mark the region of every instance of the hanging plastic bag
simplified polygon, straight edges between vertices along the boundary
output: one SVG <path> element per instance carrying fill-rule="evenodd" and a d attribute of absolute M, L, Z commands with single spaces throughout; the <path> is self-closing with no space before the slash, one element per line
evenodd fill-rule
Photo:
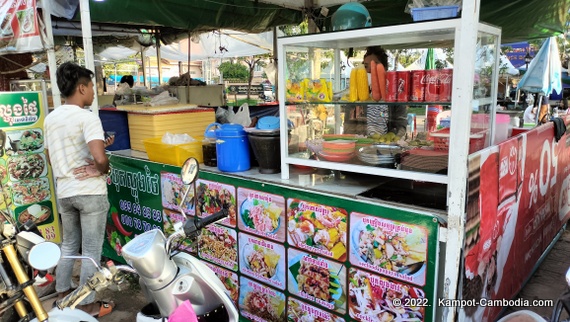
<path fill-rule="evenodd" d="M 239 124 L 245 127 L 249 127 L 251 125 L 252 121 L 250 115 L 249 107 L 248 103 L 243 103 L 240 107 L 237 112 L 233 113 L 232 109 L 229 111 L 228 116 L 228 121 L 231 123 Z"/>
<path fill-rule="evenodd" d="M 198 322 L 197 316 L 190 302 L 191 301 L 185 300 L 181 305 L 177 307 L 173 313 L 169 316 L 168 321 L 171 322 Z"/>

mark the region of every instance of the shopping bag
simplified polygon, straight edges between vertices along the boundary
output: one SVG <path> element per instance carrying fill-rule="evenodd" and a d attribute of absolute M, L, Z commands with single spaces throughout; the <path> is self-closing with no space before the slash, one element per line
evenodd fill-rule
<path fill-rule="evenodd" d="M 239 124 L 245 127 L 249 127 L 252 122 L 250 115 L 249 107 L 248 103 L 244 103 L 239 107 L 238 111 L 234 113 L 230 108 L 230 110 L 228 114 L 228 121 L 231 123 Z"/>

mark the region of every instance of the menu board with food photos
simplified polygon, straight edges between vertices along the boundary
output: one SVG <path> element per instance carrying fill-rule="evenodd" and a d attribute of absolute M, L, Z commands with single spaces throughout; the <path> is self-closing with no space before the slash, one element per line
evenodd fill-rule
<path fill-rule="evenodd" d="M 231 217 L 204 228 L 194 248 L 182 248 L 183 251 L 194 251 L 217 275 L 225 286 L 228 294 L 237 304 L 242 318 L 254 321 L 317 321 L 321 322 L 356 321 L 434 321 L 435 286 L 437 281 L 438 222 L 432 214 L 409 210 L 288 187 L 202 170 L 195 184 L 196 192 L 195 205 L 187 203 L 183 204 L 184 215 L 177 209 L 183 189 L 176 167 L 114 155 L 111 161 L 114 172 L 123 169 L 133 173 L 143 172 L 160 182 L 158 195 L 140 191 L 138 201 L 141 207 L 160 210 L 162 215 L 157 225 L 162 225 L 166 235 L 170 234 L 175 223 L 194 218 L 207 216 L 224 208 L 229 209 Z M 131 190 L 120 189 L 121 200 L 133 199 Z M 397 308 L 391 304 L 394 298 L 405 301 Z M 188 201 L 194 196 L 191 188 Z"/>
<path fill-rule="evenodd" d="M 45 239 L 57 243 L 61 241 L 60 227 L 56 203 L 55 188 L 50 165 L 47 160 L 44 146 L 43 123 L 47 112 L 47 106 L 43 106 L 44 100 L 40 92 L 1 92 L 0 98 L 0 210 L 6 210 L 20 226 L 30 219 L 36 224 Z"/>

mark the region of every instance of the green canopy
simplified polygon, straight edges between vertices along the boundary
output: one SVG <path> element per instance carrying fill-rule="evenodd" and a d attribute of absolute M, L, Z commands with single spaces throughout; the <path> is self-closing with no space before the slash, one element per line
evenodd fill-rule
<path fill-rule="evenodd" d="M 128 25 L 142 27 L 160 27 L 161 31 L 182 31 L 201 32 L 224 28 L 254 33 L 266 31 L 275 26 L 300 23 L 306 14 L 312 16 L 318 25 L 330 31 L 330 18 L 340 5 L 329 7 L 328 15 L 324 16 L 320 6 L 309 11 L 302 8 L 305 1 L 299 0 L 298 7 L 292 8 L 290 4 L 282 6 L 283 0 L 213 0 L 140 0 L 98 1 L 90 0 L 91 19 L 94 24 Z M 480 21 L 502 27 L 502 42 L 506 43 L 532 39 L 544 38 L 563 33 L 565 28 L 566 14 L 569 8 L 570 0 L 481 0 Z M 412 16 L 404 11 L 408 0 L 370 0 L 361 2 L 371 14 L 373 26 L 393 25 L 412 22 Z M 77 12 L 74 19 L 79 21 L 79 12 Z M 320 1 L 323 5 L 327 1 Z"/>

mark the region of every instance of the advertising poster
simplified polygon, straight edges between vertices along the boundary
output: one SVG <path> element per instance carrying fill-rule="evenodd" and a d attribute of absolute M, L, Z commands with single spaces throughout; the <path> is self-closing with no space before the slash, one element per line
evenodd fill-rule
<path fill-rule="evenodd" d="M 235 230 L 222 226 L 216 224 L 212 224 L 203 229 L 198 242 L 198 253 L 201 258 L 236 272 L 238 268 L 238 263 L 237 259 L 238 255 L 237 234 Z"/>
<path fill-rule="evenodd" d="M 285 275 L 286 270 L 285 251 L 284 246 L 276 243 L 267 241 L 244 233 L 239 233 L 239 239 L 240 251 L 239 249 L 240 272 L 279 289 L 284 290 L 286 286 Z"/>
<path fill-rule="evenodd" d="M 238 305 L 239 288 L 238 275 L 235 273 L 226 269 L 224 269 L 213 264 L 205 263 L 209 268 L 213 270 L 217 277 L 221 280 L 225 287 L 228 295 L 232 300 L 237 307 L 237 303 Z"/>
<path fill-rule="evenodd" d="M 56 201 L 55 189 L 52 172 L 47 160 L 44 147 L 43 123 L 47 112 L 47 107 L 43 105 L 44 100 L 39 92 L 2 92 L 0 98 L 0 209 L 8 210 L 18 224 L 22 224 L 31 219 L 35 222 L 44 238 L 49 241 L 61 243 L 61 236 Z"/>
<path fill-rule="evenodd" d="M 38 14 L 36 4 L 36 0 L 0 0 L 0 35 L 0 54 L 11 53 L 16 53 L 33 52 L 43 50 L 43 45 L 40 36 L 40 28 L 38 22 Z"/>
<path fill-rule="evenodd" d="M 265 192 L 242 188 L 238 188 L 238 219 L 238 226 L 241 230 L 281 242 L 285 242 L 285 228 L 286 224 L 285 217 L 285 201 L 284 197 Z"/>
<path fill-rule="evenodd" d="M 107 221 L 105 240 L 103 247 L 103 255 L 117 261 L 125 262 L 121 256 L 121 250 L 124 245 L 137 235 L 152 229 L 165 227 L 164 233 L 168 236 L 173 230 L 172 225 L 177 221 L 183 220 L 182 215 L 176 210 L 172 210 L 163 207 L 163 203 L 176 202 L 176 197 L 162 197 L 161 186 L 167 182 L 180 182 L 179 174 L 180 170 L 176 167 L 150 162 L 141 162 L 135 159 L 118 157 L 110 154 L 111 172 L 107 180 L 110 209 Z"/>
<path fill-rule="evenodd" d="M 552 124 L 546 124 L 473 155 L 469 161 L 469 172 L 465 251 L 465 259 L 461 295 L 463 299 L 512 299 L 520 290 L 523 283 L 530 275 L 535 264 L 558 232 L 570 216 L 568 192 L 568 184 L 570 176 L 570 136 L 566 134 L 557 142 L 553 136 Z M 495 321 L 501 311 L 501 307 L 466 307 L 460 311 L 460 317 L 467 321 Z"/>
<path fill-rule="evenodd" d="M 288 292 L 297 296 L 328 309 L 333 310 L 341 314 L 346 313 L 346 267 L 339 263 L 313 255 L 293 249 L 288 249 Z"/>
<path fill-rule="evenodd" d="M 435 303 L 437 278 L 439 220 L 433 214 L 312 192 L 224 174 L 200 170 L 196 188 L 196 213 L 215 213 L 222 204 L 237 210 L 234 225 L 229 221 L 212 224 L 203 230 L 194 248 L 183 248 L 186 252 L 197 250 L 197 256 L 215 272 L 225 286 L 230 297 L 237 302 L 241 317 L 253 321 L 379 321 L 386 319 L 396 321 L 434 321 L 434 306 L 421 306 Z M 120 245 L 144 231 L 135 229 L 135 218 L 141 219 L 141 226 L 162 228 L 166 236 L 172 232 L 174 224 L 193 218 L 191 204 L 184 205 L 184 216 L 176 208 L 182 190 L 178 176 L 179 168 L 115 154 L 111 154 L 112 172 L 109 183 L 109 195 L 116 213 L 114 222 L 110 217 L 108 229 L 114 232 L 115 246 Z M 406 300 L 415 307 L 392 308 L 387 302 L 396 298 Z M 156 222 L 137 215 L 139 207 L 156 215 Z M 107 240 L 106 251 L 112 250 L 115 257 L 120 258 Z M 365 305 L 374 305 L 379 311 L 366 309 Z"/>
<path fill-rule="evenodd" d="M 344 322 L 343 318 L 331 313 L 299 300 L 289 296 L 288 301 L 287 312 L 287 321 L 294 322 L 314 321 L 325 322 Z"/>
<path fill-rule="evenodd" d="M 297 199 L 289 199 L 287 203 L 287 215 L 288 243 L 297 247 L 320 255 L 336 259 L 342 261 L 346 260 L 347 244 L 347 212 L 343 209 L 319 204 Z"/>
<path fill-rule="evenodd" d="M 351 317 L 359 321 L 367 322 L 386 321 L 425 321 L 425 310 L 430 304 L 423 291 L 419 288 L 409 285 L 387 278 L 378 276 L 359 269 L 351 268 L 349 274 L 349 282 L 348 286 L 349 298 L 349 312 Z"/>
<path fill-rule="evenodd" d="M 351 213 L 350 228 L 351 235 L 350 244 L 350 261 L 353 265 L 368 269 L 377 273 L 421 286 L 425 285 L 426 278 L 427 252 L 427 234 L 421 227 L 358 213 Z"/>
<path fill-rule="evenodd" d="M 242 276 L 240 280 L 239 310 L 242 315 L 252 321 L 267 322 L 278 322 L 285 321 L 286 309 L 286 300 L 284 294 L 267 286 L 260 284 Z"/>
<path fill-rule="evenodd" d="M 225 219 L 221 221 L 221 224 L 232 227 L 236 227 L 236 189 L 234 186 L 200 179 L 196 181 L 197 207 L 196 212 L 199 217 L 206 217 L 220 211 L 224 208 L 229 211 L 229 216 Z"/>

